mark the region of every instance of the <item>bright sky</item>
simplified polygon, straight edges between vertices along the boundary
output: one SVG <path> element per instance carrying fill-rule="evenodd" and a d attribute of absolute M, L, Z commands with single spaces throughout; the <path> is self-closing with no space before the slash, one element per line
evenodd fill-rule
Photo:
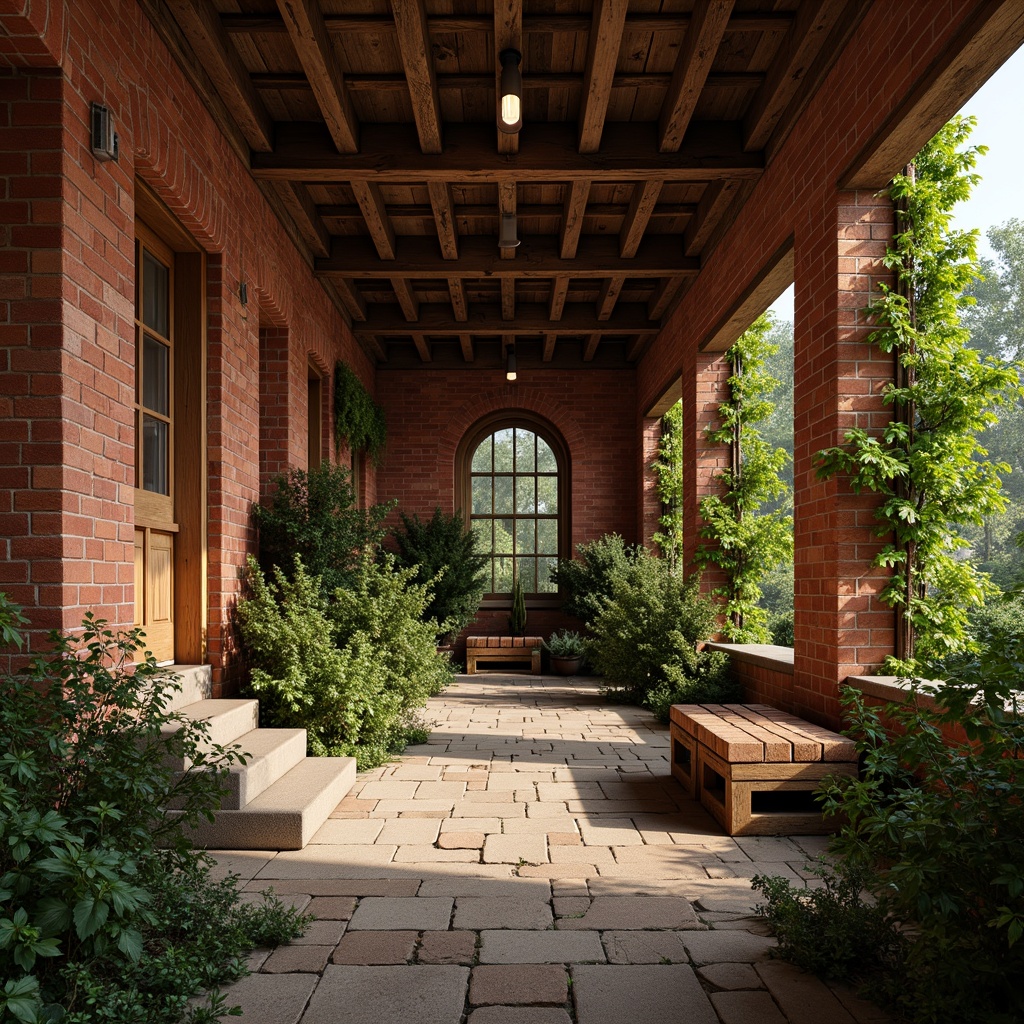
<path fill-rule="evenodd" d="M 980 228 L 979 255 L 993 257 L 993 252 L 985 236 L 988 228 L 1013 218 L 1024 219 L 1024 133 L 1020 130 L 1024 121 L 1024 47 L 1007 61 L 966 104 L 959 113 L 974 116 L 978 121 L 970 140 L 975 144 L 989 146 L 988 154 L 979 158 L 976 170 L 983 177 L 969 201 L 959 206 L 955 214 L 955 225 L 960 228 Z M 793 321 L 793 290 L 792 285 L 772 306 L 780 319 Z"/>

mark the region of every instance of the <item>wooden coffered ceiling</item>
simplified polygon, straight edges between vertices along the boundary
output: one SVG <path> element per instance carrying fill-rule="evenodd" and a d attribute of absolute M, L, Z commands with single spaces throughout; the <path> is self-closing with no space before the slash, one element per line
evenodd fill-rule
<path fill-rule="evenodd" d="M 849 37 L 871 0 L 139 0 L 240 152 L 369 354 L 392 365 L 443 363 L 496 366 L 505 345 L 516 344 L 518 357 L 558 366 L 617 365 L 637 360 L 685 290 Z M 496 130 L 498 52 L 510 47 L 523 53 L 523 130 L 516 136 Z M 516 213 L 520 247 L 498 250 L 499 221 L 502 213 Z"/>

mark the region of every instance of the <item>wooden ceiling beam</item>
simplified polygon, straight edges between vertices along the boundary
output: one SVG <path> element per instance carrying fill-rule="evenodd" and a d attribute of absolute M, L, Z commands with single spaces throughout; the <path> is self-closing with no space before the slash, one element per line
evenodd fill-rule
<path fill-rule="evenodd" d="M 501 296 L 502 318 L 507 321 L 511 321 L 515 319 L 515 279 L 511 277 L 503 277 L 501 280 Z"/>
<path fill-rule="evenodd" d="M 356 285 L 352 282 L 340 280 L 330 282 L 337 292 L 344 306 L 354 321 L 364 322 L 367 318 L 367 307 Z"/>
<path fill-rule="evenodd" d="M 583 14 L 544 14 L 522 16 L 522 30 L 525 35 L 537 34 L 589 32 L 592 26 L 591 16 Z M 359 33 L 392 34 L 397 30 L 394 21 L 386 15 L 361 15 L 327 14 L 324 19 L 329 32 L 338 34 Z M 737 33 L 764 32 L 785 32 L 793 22 L 795 14 L 788 11 L 769 12 L 740 12 L 733 15 L 727 31 Z M 274 14 L 248 14 L 226 13 L 219 16 L 225 31 L 231 34 L 273 34 L 285 31 L 282 19 Z M 432 34 L 469 32 L 490 33 L 494 27 L 493 19 L 486 15 L 460 15 L 436 14 L 427 17 L 428 31 Z M 688 13 L 656 14 L 627 14 L 625 28 L 626 32 L 678 32 L 689 25 L 691 18 Z"/>
<path fill-rule="evenodd" d="M 626 258 L 634 257 L 646 230 L 663 187 L 664 182 L 654 179 L 634 185 L 632 197 L 619 236 L 619 252 L 621 257 Z"/>
<path fill-rule="evenodd" d="M 426 336 L 457 337 L 461 334 L 495 337 L 509 333 L 510 323 L 503 319 L 500 303 L 474 304 L 469 322 L 454 321 L 448 303 L 420 303 L 418 320 L 413 324 L 407 321 L 396 306 L 383 304 L 369 304 L 366 322 L 353 324 L 353 332 L 360 334 L 371 334 L 381 337 L 408 337 L 416 333 Z M 593 303 L 567 303 L 556 329 L 560 335 L 584 335 L 594 333 L 619 336 L 656 335 L 661 328 L 647 319 L 647 306 L 642 303 L 619 303 L 609 321 L 599 321 L 596 317 Z M 514 334 L 541 336 L 551 332 L 552 326 L 546 304 L 518 303 L 514 327 Z"/>
<path fill-rule="evenodd" d="M 459 334 L 459 341 L 463 360 L 470 363 L 474 361 L 474 351 L 472 337 L 468 334 Z"/>
<path fill-rule="evenodd" d="M 387 214 L 386 206 L 378 186 L 362 181 L 352 182 L 352 189 L 363 216 L 366 226 L 379 258 L 379 260 L 395 260 L 395 235 Z"/>
<path fill-rule="evenodd" d="M 522 0 L 494 0 L 493 26 L 494 40 L 494 74 L 493 79 L 495 94 L 495 119 L 497 139 L 497 152 L 505 154 L 517 153 L 519 148 L 518 133 L 510 133 L 502 131 L 497 126 L 500 115 L 501 94 L 500 89 L 501 68 L 500 53 L 506 49 L 514 49 L 524 54 L 522 23 L 523 19 Z"/>
<path fill-rule="evenodd" d="M 502 218 L 507 215 L 516 216 L 517 210 L 517 189 L 514 181 L 504 181 L 499 183 L 498 190 L 498 221 L 500 233 Z M 499 247 L 498 251 L 500 259 L 506 261 L 514 261 L 518 247 Z"/>
<path fill-rule="evenodd" d="M 334 53 L 333 42 L 330 38 L 317 0 L 277 0 L 278 7 L 295 50 L 308 79 L 337 151 L 342 154 L 355 153 L 359 148 L 359 126 Z"/>
<path fill-rule="evenodd" d="M 847 5 L 847 0 L 819 0 L 814 4 L 801 4 L 791 31 L 771 66 L 767 78 L 758 95 L 754 97 L 745 119 L 744 128 L 745 147 L 749 150 L 762 150 L 782 118 L 787 107 L 799 89 L 807 72 Z"/>
<path fill-rule="evenodd" d="M 661 109 L 659 120 L 659 149 L 663 152 L 676 152 L 681 144 L 692 117 L 726 29 L 734 4 L 734 0 L 697 0 L 690 24 L 678 53 L 669 90 Z"/>
<path fill-rule="evenodd" d="M 551 362 L 553 358 L 556 346 L 557 334 L 550 332 L 544 335 L 543 349 L 542 358 L 543 362 Z"/>
<path fill-rule="evenodd" d="M 422 152 L 436 154 L 442 151 L 442 119 L 436 78 L 430 41 L 425 8 L 422 0 L 392 0 L 391 4 L 405 76 Z"/>
<path fill-rule="evenodd" d="M 414 129 L 395 125 L 362 125 L 360 153 L 340 155 L 321 124 L 279 122 L 275 125 L 276 151 L 252 154 L 252 174 L 259 180 L 285 179 L 321 183 L 372 181 L 377 184 L 437 181 L 471 183 L 578 181 L 631 182 L 655 178 L 668 182 L 705 182 L 721 178 L 759 179 L 764 167 L 763 153 L 743 151 L 739 125 L 734 122 L 693 122 L 681 147 L 675 153 L 658 153 L 654 126 L 647 123 L 611 123 L 604 130 L 600 152 L 587 154 L 577 152 L 574 127 L 564 123 L 539 123 L 530 127 L 530 146 L 517 154 L 500 155 L 487 145 L 476 124 L 448 124 L 445 151 L 436 155 L 422 153 Z"/>
<path fill-rule="evenodd" d="M 283 182 L 275 182 L 273 185 L 281 201 L 313 256 L 324 257 L 330 254 L 331 237 L 318 213 L 306 186 L 301 183 Z"/>
<path fill-rule="evenodd" d="M 553 278 L 549 302 L 549 319 L 556 322 L 561 321 L 567 296 L 570 279 L 569 275 L 558 275 Z"/>
<path fill-rule="evenodd" d="M 738 182 L 720 181 L 709 184 L 702 197 L 695 215 L 687 226 L 683 236 L 683 253 L 690 256 L 699 255 L 718 226 L 724 214 L 734 200 L 739 190 Z"/>
<path fill-rule="evenodd" d="M 442 256 L 446 260 L 456 260 L 458 256 L 458 242 L 454 208 L 450 186 L 446 182 L 433 181 L 428 183 L 428 191 Z"/>
<path fill-rule="evenodd" d="M 628 7 L 628 0 L 594 0 L 582 100 L 579 114 L 578 149 L 580 153 L 596 153 L 600 147 Z"/>
<path fill-rule="evenodd" d="M 571 182 L 564 203 L 560 233 L 560 254 L 562 259 L 571 259 L 575 257 L 588 201 L 590 182 L 584 179 Z"/>
<path fill-rule="evenodd" d="M 314 261 L 317 273 L 356 279 L 402 277 L 444 279 L 459 277 L 464 279 L 512 276 L 523 278 L 547 278 L 561 274 L 578 278 L 601 278 L 618 274 L 636 278 L 654 278 L 683 274 L 696 275 L 700 269 L 700 259 L 683 255 L 678 236 L 665 234 L 648 237 L 642 241 L 635 256 L 625 259 L 619 255 L 617 237 L 587 235 L 585 244 L 572 260 L 561 259 L 558 241 L 553 235 L 524 236 L 517 250 L 521 256 L 513 263 L 501 259 L 492 236 L 466 236 L 461 239 L 459 259 L 454 262 L 437 260 L 437 249 L 433 239 L 417 236 L 400 236 L 396 242 L 391 256 L 384 256 L 365 238 L 334 236 L 330 256 Z"/>
<path fill-rule="evenodd" d="M 601 287 L 596 307 L 598 320 L 606 321 L 611 317 L 626 279 L 625 277 L 617 275 L 609 278 L 604 281 Z"/>
<path fill-rule="evenodd" d="M 591 333 L 587 338 L 583 348 L 582 358 L 584 362 L 589 362 L 593 360 L 601 340 L 601 335 L 597 333 Z"/>
<path fill-rule="evenodd" d="M 435 216 L 436 211 L 432 206 L 423 204 L 404 204 L 388 203 L 389 218 L 393 222 L 406 219 L 428 219 Z M 325 204 L 317 206 L 317 213 L 321 218 L 339 221 L 362 221 L 362 211 L 354 204 Z M 658 203 L 651 212 L 650 221 L 694 216 L 698 209 L 698 203 Z M 517 214 L 519 218 L 564 217 L 566 204 L 534 204 L 517 204 Z M 630 203 L 587 203 L 584 212 L 585 217 L 625 217 L 628 213 Z M 462 204 L 452 207 L 452 215 L 455 221 L 465 218 L 485 218 L 494 216 L 494 206 L 487 204 Z M 429 183 L 432 188 L 437 183 Z"/>
<path fill-rule="evenodd" d="M 204 0 L 167 0 L 167 5 L 221 98 L 226 105 L 252 150 L 269 153 L 274 147 L 274 125 L 248 75 L 246 68 L 234 47 L 229 41 L 213 6 Z"/>
<path fill-rule="evenodd" d="M 416 323 L 419 316 L 420 304 L 415 295 L 410 280 L 398 277 L 391 282 L 397 300 L 407 323 Z"/>
<path fill-rule="evenodd" d="M 645 349 L 650 345 L 650 338 L 637 336 L 628 345 L 626 355 L 627 362 L 636 362 Z"/>
<path fill-rule="evenodd" d="M 653 321 L 660 320 L 686 278 L 680 276 L 662 278 L 648 304 L 648 318 Z"/>
<path fill-rule="evenodd" d="M 430 344 L 422 335 L 413 334 L 413 341 L 422 362 L 432 362 L 432 356 Z"/>
<path fill-rule="evenodd" d="M 468 305 L 464 287 L 462 280 L 458 278 L 449 278 L 447 282 L 454 316 L 457 321 L 464 322 L 468 319 Z"/>

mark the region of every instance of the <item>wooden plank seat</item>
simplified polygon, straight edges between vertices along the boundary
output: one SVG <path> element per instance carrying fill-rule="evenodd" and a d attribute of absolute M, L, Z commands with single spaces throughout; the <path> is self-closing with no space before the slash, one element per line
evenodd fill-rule
<path fill-rule="evenodd" d="M 673 705 L 670 713 L 671 769 L 692 799 L 698 799 L 729 835 L 824 834 L 834 830 L 834 823 L 824 817 L 812 794 L 822 779 L 831 775 L 856 775 L 858 757 L 852 740 L 764 704 L 702 705 Z"/>
<path fill-rule="evenodd" d="M 529 663 L 532 674 L 539 675 L 541 671 L 541 656 L 542 638 L 538 636 L 471 636 L 467 638 L 466 663 L 466 674 L 474 674 L 479 663 L 511 662 Z"/>

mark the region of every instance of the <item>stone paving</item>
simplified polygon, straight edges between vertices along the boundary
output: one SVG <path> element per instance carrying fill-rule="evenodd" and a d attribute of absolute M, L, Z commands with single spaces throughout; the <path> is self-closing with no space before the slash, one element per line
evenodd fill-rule
<path fill-rule="evenodd" d="M 365 774 L 304 851 L 218 853 L 221 870 L 238 873 L 249 891 L 271 888 L 319 917 L 304 937 L 289 946 L 253 954 L 254 974 L 226 990 L 227 1005 L 240 1004 L 250 1024 L 702 1024 L 881 1024 L 889 1018 L 844 987 L 827 985 L 769 956 L 774 941 L 752 910 L 751 876 L 776 873 L 797 881 L 811 878 L 806 865 L 825 849 L 823 838 L 728 838 L 670 776 L 668 731 L 643 710 L 602 700 L 596 680 L 485 673 L 460 677 L 443 695 L 430 701 L 425 717 L 434 727 L 428 742 L 381 769 Z"/>

